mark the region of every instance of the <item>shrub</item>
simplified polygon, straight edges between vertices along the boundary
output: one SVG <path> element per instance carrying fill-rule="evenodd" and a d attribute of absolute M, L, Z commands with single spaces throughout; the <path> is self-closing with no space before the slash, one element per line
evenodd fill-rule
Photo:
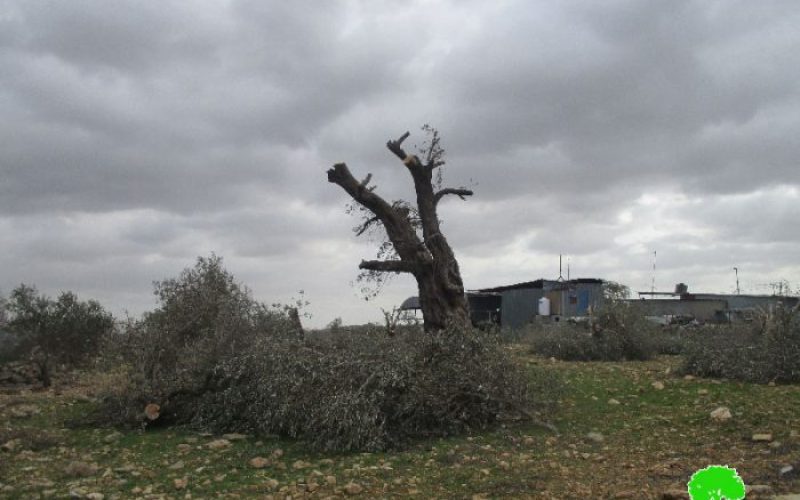
<path fill-rule="evenodd" d="M 777 307 L 772 313 L 762 313 L 756 322 L 745 324 L 734 324 L 715 327 L 707 327 L 693 336 L 686 349 L 683 368 L 684 372 L 706 377 L 718 377 L 758 383 L 774 382 L 793 383 L 800 381 L 800 308 Z"/>
<path fill-rule="evenodd" d="M 543 356 L 572 361 L 602 361 L 643 360 L 650 359 L 656 351 L 655 336 L 658 332 L 658 328 L 646 319 L 639 309 L 632 305 L 622 301 L 606 301 L 605 305 L 598 310 L 587 328 L 581 325 L 563 324 L 551 325 L 532 335 L 532 351 Z"/>
<path fill-rule="evenodd" d="M 13 340 L 6 344 L 13 347 L 5 355 L 13 360 L 31 355 L 41 370 L 41 379 L 45 386 L 50 385 L 50 374 L 54 367 L 59 364 L 74 367 L 79 366 L 95 356 L 98 352 L 104 337 L 113 330 L 114 323 L 112 315 L 105 311 L 99 303 L 93 300 L 82 302 L 71 292 L 62 292 L 55 301 L 43 295 L 38 295 L 35 288 L 23 284 L 13 290 L 7 304 L 8 319 L 5 326 Z"/>
<path fill-rule="evenodd" d="M 325 450 L 379 450 L 402 445 L 415 437 L 452 434 L 490 425 L 505 414 L 526 415 L 531 397 L 529 382 L 497 341 L 478 332 L 448 330 L 428 335 L 415 328 L 402 328 L 391 338 L 381 326 L 337 327 L 325 335 L 297 336 L 284 312 L 259 305 L 222 269 L 219 259 L 200 259 L 194 269 L 185 271 L 179 279 L 156 285 L 162 306 L 131 326 L 125 336 L 120 338 L 115 353 L 129 366 L 130 384 L 105 396 L 99 420 L 142 425 L 144 405 L 157 403 L 161 411 L 157 423 L 185 424 L 210 431 L 274 433 L 306 440 L 313 447 Z M 215 312 L 196 319 L 190 310 Z"/>
<path fill-rule="evenodd" d="M 297 332 L 283 311 L 268 307 L 252 299 L 249 291 L 235 281 L 234 277 L 224 269 L 221 258 L 213 255 L 207 258 L 200 257 L 194 267 L 185 269 L 177 278 L 156 282 L 154 287 L 161 306 L 137 321 L 129 320 L 121 335 L 110 340 L 104 351 L 104 366 L 124 365 L 130 377 L 129 385 L 109 394 L 106 410 L 114 421 L 137 421 L 145 404 L 156 401 L 165 408 L 164 421 L 186 421 L 180 401 L 194 398 L 211 389 L 217 367 L 228 359 L 251 350 L 261 336 L 296 336 Z"/>

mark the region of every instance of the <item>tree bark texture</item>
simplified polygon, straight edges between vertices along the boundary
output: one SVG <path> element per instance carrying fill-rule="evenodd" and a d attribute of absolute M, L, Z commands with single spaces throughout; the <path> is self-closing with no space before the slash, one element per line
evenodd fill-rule
<path fill-rule="evenodd" d="M 407 131 L 398 140 L 387 142 L 387 148 L 399 158 L 411 174 L 415 187 L 418 215 L 421 222 L 421 238 L 410 219 L 409 209 L 388 203 L 368 186 L 371 174 L 360 182 L 356 180 L 344 163 L 335 164 L 327 173 L 328 181 L 338 185 L 358 203 L 375 214 L 366 224 L 378 221 L 382 224 L 399 258 L 395 260 L 361 261 L 360 269 L 382 272 L 411 273 L 418 283 L 419 297 L 426 331 L 443 329 L 449 325 L 464 326 L 469 323 L 469 310 L 457 261 L 451 247 L 440 230 L 437 208 L 439 201 L 449 193 L 463 198 L 473 194 L 471 190 L 447 188 L 434 192 L 432 172 L 443 163 L 436 160 L 423 164 L 416 155 L 408 155 L 402 148 L 402 142 L 410 135 Z"/>

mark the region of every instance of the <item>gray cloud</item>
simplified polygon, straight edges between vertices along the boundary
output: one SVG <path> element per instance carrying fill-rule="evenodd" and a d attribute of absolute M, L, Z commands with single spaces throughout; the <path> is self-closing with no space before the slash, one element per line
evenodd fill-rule
<path fill-rule="evenodd" d="M 315 309 L 315 325 L 342 315 L 347 322 L 379 318 L 379 306 L 389 307 L 414 291 L 413 281 L 401 277 L 374 303 L 364 303 L 351 285 L 359 259 L 374 256 L 373 245 L 355 240 L 349 229 L 357 222 L 342 213 L 348 197 L 325 179 L 325 171 L 333 162 L 346 161 L 357 176 L 373 173 L 378 192 L 390 200 L 414 196 L 407 173 L 384 147 L 385 141 L 411 129 L 410 147 L 424 139 L 418 127 L 429 122 L 440 129 L 447 152 L 446 184 L 472 187 L 477 195 L 467 202 L 451 199 L 441 206 L 446 230 L 461 260 L 468 288 L 555 275 L 558 255 L 565 254 L 578 275 L 605 277 L 648 288 L 653 250 L 659 253 L 658 283 L 669 288 L 676 280 L 715 290 L 729 290 L 732 265 L 759 275 L 748 282 L 755 289 L 774 279 L 800 280 L 798 218 L 800 97 L 796 83 L 800 77 L 800 8 L 788 1 L 713 3 L 686 0 L 659 4 L 627 0 L 611 2 L 419 2 L 399 5 L 382 2 L 161 2 L 157 4 L 87 1 L 62 3 L 7 0 L 0 5 L 0 202 L 2 291 L 26 280 L 50 292 L 68 288 L 98 298 L 117 310 L 141 311 L 153 305 L 149 282 L 176 274 L 198 256 L 214 251 L 266 302 L 285 300 L 303 288 Z"/>

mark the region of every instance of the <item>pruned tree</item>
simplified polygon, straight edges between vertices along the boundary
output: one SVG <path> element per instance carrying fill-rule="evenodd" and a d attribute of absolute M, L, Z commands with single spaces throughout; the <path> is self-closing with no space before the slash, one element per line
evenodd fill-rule
<path fill-rule="evenodd" d="M 384 229 L 387 239 L 380 254 L 390 258 L 375 260 L 362 260 L 358 268 L 374 275 L 386 273 L 410 273 L 417 281 L 425 331 L 442 329 L 451 324 L 466 325 L 469 320 L 468 305 L 458 264 L 452 249 L 441 231 L 437 210 L 439 204 L 447 195 L 455 195 L 462 199 L 474 193 L 466 188 L 441 188 L 441 168 L 444 164 L 444 153 L 438 132 L 427 125 L 422 129 L 429 134 L 429 140 L 419 155 L 406 153 L 401 144 L 411 135 L 407 131 L 396 140 L 387 141 L 387 147 L 402 163 L 412 176 L 416 194 L 416 206 L 402 200 L 389 202 L 374 192 L 376 187 L 370 187 L 371 173 L 360 182 L 353 176 L 345 163 L 338 163 L 327 171 L 328 182 L 340 185 L 364 211 L 364 221 L 355 231 L 358 236 L 377 224 Z"/>

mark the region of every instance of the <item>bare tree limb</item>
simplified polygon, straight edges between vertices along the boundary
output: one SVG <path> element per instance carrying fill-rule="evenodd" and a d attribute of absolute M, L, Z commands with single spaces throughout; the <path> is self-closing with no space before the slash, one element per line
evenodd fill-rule
<path fill-rule="evenodd" d="M 434 203 L 438 204 L 443 197 L 447 195 L 456 195 L 463 200 L 465 200 L 465 196 L 471 196 L 474 194 L 472 190 L 464 189 L 466 188 L 446 188 L 437 192 L 434 196 Z"/>
<path fill-rule="evenodd" d="M 405 161 L 408 156 L 402 148 L 401 145 L 404 140 L 409 137 L 410 133 L 409 131 L 406 131 L 401 137 L 394 141 L 391 140 L 387 142 L 387 148 L 397 156 L 401 160 Z"/>
<path fill-rule="evenodd" d="M 411 273 L 415 271 L 415 267 L 413 264 L 399 260 L 389 260 L 385 261 L 373 260 L 370 261 L 362 260 L 359 265 L 359 269 L 383 272 L 393 272 L 397 273 L 404 272 Z"/>
<path fill-rule="evenodd" d="M 362 223 L 362 225 L 356 229 L 356 236 L 360 236 L 373 224 L 379 221 L 380 220 L 377 216 L 373 216 Z"/>
<path fill-rule="evenodd" d="M 336 184 L 343 188 L 355 201 L 369 210 L 376 216 L 386 230 L 388 236 L 399 256 L 403 259 L 410 261 L 430 260 L 430 257 L 420 253 L 418 247 L 421 242 L 408 219 L 407 213 L 391 205 L 379 195 L 368 189 L 363 189 L 360 183 L 353 176 L 345 163 L 338 163 L 327 171 L 328 181 Z"/>

